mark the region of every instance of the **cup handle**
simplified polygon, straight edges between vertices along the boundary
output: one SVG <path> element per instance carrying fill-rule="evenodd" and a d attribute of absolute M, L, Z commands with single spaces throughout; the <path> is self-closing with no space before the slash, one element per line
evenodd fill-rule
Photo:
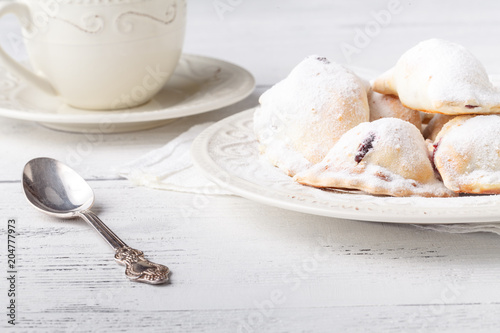
<path fill-rule="evenodd" d="M 46 93 L 53 95 L 59 95 L 50 83 L 40 76 L 27 69 L 11 57 L 0 47 L 0 58 L 7 69 L 16 74 Z M 18 18 L 20 22 L 26 22 L 25 28 L 30 29 L 32 24 L 30 11 L 27 5 L 15 2 L 13 3 L 8 3 L 4 5 L 0 5 L 0 18 L 7 14 L 13 14 Z"/>

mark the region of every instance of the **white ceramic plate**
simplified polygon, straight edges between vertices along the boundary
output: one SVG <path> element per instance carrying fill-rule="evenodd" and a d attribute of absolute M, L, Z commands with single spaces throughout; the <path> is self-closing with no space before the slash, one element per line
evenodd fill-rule
<path fill-rule="evenodd" d="M 47 95 L 7 72 L 4 68 L 0 68 L 0 116 L 24 120 L 39 122 L 50 128 L 80 132 L 122 132 L 150 128 L 163 125 L 175 118 L 197 114 L 218 109 L 237 102 L 245 98 L 254 90 L 255 81 L 252 75 L 243 68 L 227 62 L 213 58 L 184 54 L 181 59 L 174 73 L 163 89 L 149 102 L 141 106 L 129 109 L 109 111 L 91 111 L 74 108 L 64 104 L 56 97 Z"/>
<path fill-rule="evenodd" d="M 401 198 L 374 196 L 357 192 L 328 191 L 300 185 L 258 155 L 258 145 L 253 133 L 253 108 L 225 119 L 211 126 L 198 136 L 192 145 L 192 153 L 195 165 L 212 181 L 240 196 L 266 204 L 300 212 L 340 218 L 372 221 L 406 223 L 464 223 L 500 221 L 500 195 L 482 196 L 467 196 L 452 198 L 431 198 L 409 197 Z"/>

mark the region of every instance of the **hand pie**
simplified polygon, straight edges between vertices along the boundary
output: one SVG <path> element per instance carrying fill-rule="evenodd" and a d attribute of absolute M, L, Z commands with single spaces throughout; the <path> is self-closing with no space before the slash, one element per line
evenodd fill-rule
<path fill-rule="evenodd" d="M 275 85 L 260 97 L 260 106 L 254 114 L 254 130 L 260 143 L 260 149 L 272 163 L 291 176 L 321 161 L 330 149 L 345 132 L 362 122 L 369 121 L 369 112 L 367 96 L 368 83 L 363 81 L 350 71 L 340 65 L 334 63 L 323 57 L 315 56 L 310 56 L 297 65 L 285 79 Z"/>
<path fill-rule="evenodd" d="M 361 124 L 347 132 L 342 137 L 329 152 L 324 160 L 309 169 L 298 174 L 293 178 L 299 183 L 316 187 L 348 188 L 362 190 L 368 193 L 379 195 L 404 196 L 454 196 L 453 192 L 445 188 L 442 182 L 437 179 L 429 158 L 425 142 L 419 130 L 413 125 L 405 121 L 394 118 L 383 118 L 373 122 Z"/>
<path fill-rule="evenodd" d="M 403 106 L 397 97 L 392 95 L 384 95 L 370 90 L 368 93 L 368 100 L 370 111 L 370 121 L 374 121 L 383 118 L 398 118 L 409 122 L 416 126 L 420 131 L 422 127 L 421 116 L 419 111 L 410 109 Z"/>
<path fill-rule="evenodd" d="M 434 163 L 441 176 L 446 187 L 458 193 L 493 194 L 500 194 L 500 115 L 488 115 L 486 116 L 458 116 L 446 123 L 436 138 L 434 145 Z"/>
<path fill-rule="evenodd" d="M 379 93 L 397 95 L 403 104 L 409 108 L 426 112 L 439 113 L 450 115 L 500 113 L 500 91 L 491 83 L 484 67 L 470 52 L 461 45 L 438 39 L 431 39 L 420 43 L 403 54 L 395 66 L 373 82 L 373 90 Z"/>

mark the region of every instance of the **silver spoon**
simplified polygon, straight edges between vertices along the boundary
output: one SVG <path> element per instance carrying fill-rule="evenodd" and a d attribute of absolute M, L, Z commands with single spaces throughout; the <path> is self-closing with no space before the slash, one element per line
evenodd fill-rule
<path fill-rule="evenodd" d="M 160 284 L 168 281 L 169 271 L 168 267 L 146 260 L 142 251 L 136 250 L 129 247 L 106 226 L 90 209 L 94 202 L 94 193 L 84 179 L 72 169 L 59 161 L 49 158 L 37 158 L 28 162 L 24 168 L 22 182 L 25 194 L 29 202 L 37 209 L 49 215 L 64 219 L 76 217 L 80 217 L 96 229 L 115 251 L 115 260 L 126 267 L 125 273 L 131 280 L 153 284 Z"/>

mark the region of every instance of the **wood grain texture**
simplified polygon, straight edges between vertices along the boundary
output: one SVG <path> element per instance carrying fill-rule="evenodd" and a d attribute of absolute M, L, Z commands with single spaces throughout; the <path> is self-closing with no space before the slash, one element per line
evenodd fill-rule
<path fill-rule="evenodd" d="M 96 140 L 82 134 L 57 132 L 33 123 L 0 119 L 0 249 L 6 249 L 6 220 L 15 217 L 18 227 L 18 326 L 14 329 L 6 325 L 4 312 L 0 312 L 0 332 L 129 332 L 142 330 L 151 332 L 500 332 L 500 243 L 498 236 L 482 233 L 460 235 L 433 232 L 406 225 L 361 222 L 307 215 L 262 205 L 234 196 L 201 196 L 135 187 L 114 173 L 113 168 L 161 146 L 194 124 L 218 120 L 255 105 L 261 93 L 286 75 L 295 64 L 310 53 L 324 54 L 340 62 L 348 62 L 340 48 L 341 43 L 352 43 L 356 32 L 373 19 L 372 13 L 387 8 L 389 1 L 234 1 L 221 18 L 214 8 L 215 1 L 189 1 L 186 52 L 218 57 L 244 66 L 256 75 L 258 87 L 252 95 L 240 103 L 211 113 L 184 118 L 157 129 L 132 133 L 104 135 Z M 400 1 L 404 9 L 349 61 L 351 65 L 382 70 L 390 67 L 403 51 L 422 39 L 441 36 L 469 46 L 491 72 L 500 73 L 498 38 L 500 33 L 500 6 L 496 1 L 426 1 Z M 57 221 L 33 210 L 23 197 L 20 181 L 21 169 L 29 159 L 39 156 L 55 157 L 71 165 L 89 181 L 96 194 L 95 212 L 129 245 L 143 250 L 148 258 L 169 266 L 173 272 L 170 285 L 154 286 L 134 283 L 126 279 L 123 267 L 114 262 L 112 250 L 83 220 Z M 0 20 L 0 44 L 8 48 L 10 44 L 3 32 L 16 30 L 13 17 Z M 0 307 L 5 308 L 7 281 L 4 277 L 0 281 Z M 0 271 L 5 272 L 6 251 L 0 254 Z"/>
<path fill-rule="evenodd" d="M 89 226 L 79 220 L 59 221 L 36 212 L 24 202 L 19 183 L 3 183 L 1 215 L 17 218 L 19 234 L 19 308 L 21 328 L 51 331 L 56 328 L 62 331 L 118 331 L 141 327 L 142 323 L 151 331 L 228 331 L 282 332 L 295 331 L 326 332 L 333 328 L 344 331 L 355 331 L 361 327 L 377 331 L 413 331 L 424 328 L 458 330 L 468 323 L 471 330 L 486 325 L 500 329 L 496 315 L 500 314 L 500 250 L 497 236 L 486 234 L 454 235 L 422 230 L 406 225 L 361 222 L 310 216 L 260 205 L 238 197 L 219 196 L 207 197 L 204 205 L 193 204 L 193 195 L 131 187 L 126 180 L 90 181 L 97 198 L 96 213 L 127 243 L 144 251 L 150 259 L 169 265 L 173 272 L 171 285 L 154 287 L 130 282 L 124 277 L 123 268 L 113 261 L 112 251 Z M 0 240 L 5 241 L 5 230 L 1 229 Z"/>

